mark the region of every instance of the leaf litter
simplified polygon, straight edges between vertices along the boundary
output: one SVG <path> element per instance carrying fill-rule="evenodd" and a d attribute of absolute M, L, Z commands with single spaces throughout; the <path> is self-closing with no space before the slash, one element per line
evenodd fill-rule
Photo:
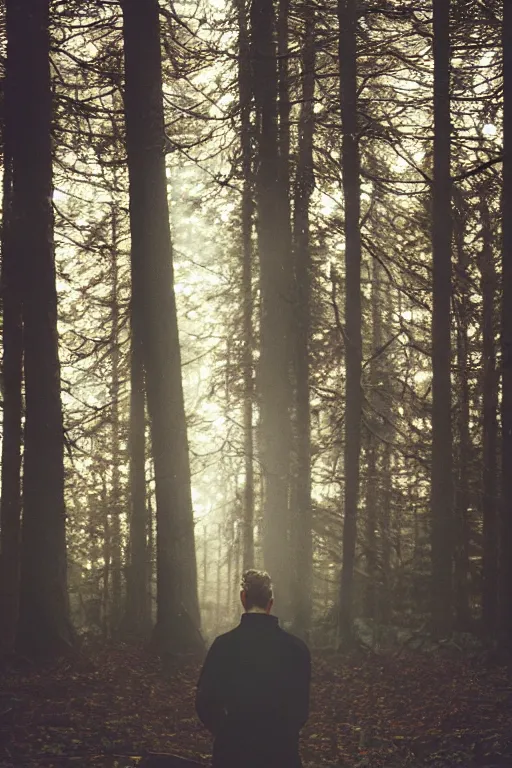
<path fill-rule="evenodd" d="M 413 768 L 417 766 L 479 768 L 512 768 L 512 675 L 506 666 L 489 666 L 462 655 L 453 657 L 412 652 L 398 656 L 314 654 L 310 720 L 302 733 L 303 768 Z M 149 753 L 172 753 L 209 765 L 212 741 L 194 714 L 194 694 L 201 661 L 192 657 L 165 663 L 136 647 L 118 645 L 82 652 L 77 656 L 40 669 L 27 664 L 7 667 L 0 674 L 0 768 L 86 766 L 109 768 L 141 765 L 141 758 Z"/>

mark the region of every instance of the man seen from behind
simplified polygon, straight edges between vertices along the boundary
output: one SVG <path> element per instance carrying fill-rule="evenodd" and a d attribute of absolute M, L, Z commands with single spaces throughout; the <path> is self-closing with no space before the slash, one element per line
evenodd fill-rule
<path fill-rule="evenodd" d="M 277 618 L 269 614 L 274 603 L 271 581 L 267 573 L 250 570 L 243 575 L 241 599 L 245 612 L 238 627 L 215 639 L 207 655 L 197 688 L 196 707 L 199 718 L 214 736 L 213 768 L 301 768 L 299 749 L 299 734 L 308 717 L 311 662 L 308 648 L 301 640 L 281 629 Z"/>

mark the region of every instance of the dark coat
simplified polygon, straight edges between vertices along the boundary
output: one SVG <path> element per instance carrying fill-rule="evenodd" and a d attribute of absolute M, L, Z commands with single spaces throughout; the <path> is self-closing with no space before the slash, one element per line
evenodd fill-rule
<path fill-rule="evenodd" d="M 281 629 L 276 618 L 265 614 L 245 613 L 238 627 L 216 639 L 209 651 L 199 680 L 196 699 L 196 710 L 201 721 L 214 735 L 213 768 L 300 768 L 299 745 L 299 732 L 308 717 L 311 661 L 308 648 L 301 640 Z"/>

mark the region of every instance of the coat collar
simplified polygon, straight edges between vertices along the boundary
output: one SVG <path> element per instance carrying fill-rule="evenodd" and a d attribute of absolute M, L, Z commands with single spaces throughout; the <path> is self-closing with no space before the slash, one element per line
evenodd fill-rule
<path fill-rule="evenodd" d="M 276 616 L 260 613 L 244 613 L 241 617 L 241 626 L 248 627 L 263 627 L 268 628 L 272 627 L 274 628 L 278 626 L 278 619 Z"/>

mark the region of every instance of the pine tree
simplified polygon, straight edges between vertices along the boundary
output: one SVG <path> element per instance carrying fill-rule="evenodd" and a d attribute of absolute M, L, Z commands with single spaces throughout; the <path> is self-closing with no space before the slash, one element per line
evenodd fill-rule
<path fill-rule="evenodd" d="M 7 4 L 7 64 L 9 84 L 16 96 L 10 100 L 6 120 L 9 135 L 12 139 L 12 197 L 10 243 L 20 259 L 24 355 L 25 413 L 20 599 L 17 644 L 20 650 L 30 655 L 53 655 L 69 648 L 73 640 L 67 591 L 67 580 L 63 448 L 63 432 L 57 328 L 57 303 L 53 241 L 52 186 L 52 91 L 50 73 L 49 1 L 45 0 L 10 0 Z"/>
<path fill-rule="evenodd" d="M 452 287 L 451 248 L 452 244 L 451 179 L 450 56 L 450 3 L 446 0 L 434 0 L 434 165 L 432 217 L 433 277 L 432 364 L 433 368 L 432 407 L 432 478 L 431 504 L 432 526 L 432 610 L 433 630 L 439 636 L 450 630 L 452 618 L 453 489 L 452 476 L 451 381 L 451 297 Z"/>
<path fill-rule="evenodd" d="M 167 195 L 159 11 L 158 0 L 124 0 L 122 4 L 125 57 L 125 109 L 128 163 L 130 183 L 130 212 L 132 267 L 132 283 L 140 283 L 142 314 L 141 328 L 146 387 L 155 477 L 157 528 L 157 623 L 155 629 L 155 644 L 161 649 L 167 650 L 194 647 L 200 638 L 196 563 L 187 434 L 181 373 L 181 359 L 173 281 L 172 252 Z"/>

